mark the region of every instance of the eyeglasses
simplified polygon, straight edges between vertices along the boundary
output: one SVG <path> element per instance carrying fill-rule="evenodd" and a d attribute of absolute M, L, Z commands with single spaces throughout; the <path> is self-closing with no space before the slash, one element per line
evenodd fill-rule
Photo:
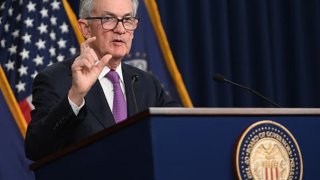
<path fill-rule="evenodd" d="M 103 29 L 108 30 L 112 30 L 116 28 L 119 22 L 121 22 L 126 30 L 132 31 L 136 29 L 138 24 L 139 19 L 136 17 L 127 17 L 120 19 L 119 19 L 115 17 L 110 17 L 107 16 L 103 17 L 90 17 L 84 18 L 88 20 L 92 20 L 96 19 L 101 20 L 101 24 Z"/>

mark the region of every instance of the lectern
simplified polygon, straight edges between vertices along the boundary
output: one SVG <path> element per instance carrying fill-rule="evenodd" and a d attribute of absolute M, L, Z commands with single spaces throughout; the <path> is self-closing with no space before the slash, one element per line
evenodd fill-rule
<path fill-rule="evenodd" d="M 286 127 L 295 137 L 301 149 L 304 169 L 303 175 L 304 179 L 316 179 L 319 175 L 320 149 L 319 131 L 320 125 L 320 109 L 272 108 L 151 108 L 130 118 L 124 122 L 95 134 L 79 143 L 71 146 L 62 151 L 50 155 L 30 165 L 39 180 L 60 179 L 83 179 L 138 180 L 198 180 L 215 179 L 224 180 L 236 179 L 234 164 L 234 157 L 235 147 L 239 138 L 246 128 L 257 121 L 266 120 L 271 120 L 279 123 Z"/>

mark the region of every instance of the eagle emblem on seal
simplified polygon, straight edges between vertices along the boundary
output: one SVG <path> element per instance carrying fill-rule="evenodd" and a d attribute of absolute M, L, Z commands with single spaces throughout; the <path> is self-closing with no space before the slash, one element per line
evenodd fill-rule
<path fill-rule="evenodd" d="M 236 152 L 236 158 L 235 162 L 238 178 L 242 180 L 252 179 L 257 180 L 301 180 L 303 172 L 303 164 L 300 149 L 297 142 L 291 132 L 282 125 L 276 122 L 269 120 L 263 120 L 255 123 L 248 127 L 242 135 L 237 145 Z"/>

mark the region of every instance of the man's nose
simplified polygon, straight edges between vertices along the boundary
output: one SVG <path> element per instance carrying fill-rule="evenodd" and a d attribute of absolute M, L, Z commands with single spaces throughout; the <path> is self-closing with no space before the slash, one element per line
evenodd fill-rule
<path fill-rule="evenodd" d="M 121 33 L 122 34 L 126 32 L 126 28 L 125 30 L 123 22 L 119 21 L 118 22 L 116 26 L 113 31 L 116 32 Z"/>

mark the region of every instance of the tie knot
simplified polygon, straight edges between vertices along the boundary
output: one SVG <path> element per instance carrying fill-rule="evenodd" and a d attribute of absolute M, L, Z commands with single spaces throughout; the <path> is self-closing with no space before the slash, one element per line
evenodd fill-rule
<path fill-rule="evenodd" d="M 113 70 L 110 70 L 107 74 L 106 76 L 113 84 L 118 83 L 119 83 L 119 76 L 117 72 Z"/>

